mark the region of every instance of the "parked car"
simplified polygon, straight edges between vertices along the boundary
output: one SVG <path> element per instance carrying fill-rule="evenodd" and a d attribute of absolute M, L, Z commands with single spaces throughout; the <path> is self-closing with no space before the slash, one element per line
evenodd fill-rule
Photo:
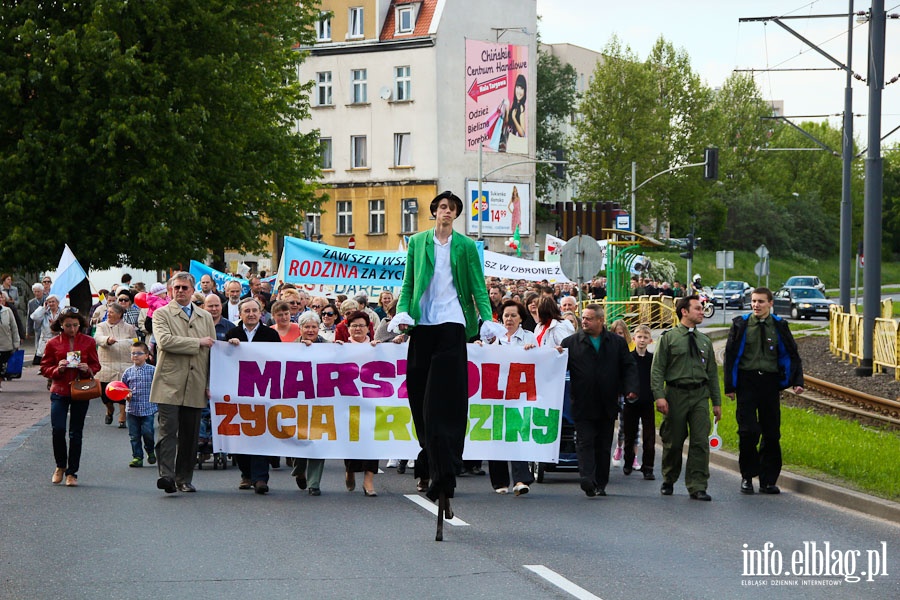
<path fill-rule="evenodd" d="M 783 287 L 812 287 L 820 290 L 824 294 L 825 290 L 825 286 L 819 278 L 815 276 L 791 276 L 785 283 Z"/>
<path fill-rule="evenodd" d="M 750 306 L 751 296 L 753 289 L 748 282 L 742 281 L 721 281 L 712 289 L 713 301 L 717 306 L 734 307 L 741 309 Z"/>
<path fill-rule="evenodd" d="M 828 319 L 830 307 L 834 302 L 826 298 L 821 290 L 810 286 L 798 287 L 783 287 L 774 294 L 774 304 L 773 309 L 775 314 L 788 315 L 794 319 L 810 318 L 814 316 L 820 316 Z"/>

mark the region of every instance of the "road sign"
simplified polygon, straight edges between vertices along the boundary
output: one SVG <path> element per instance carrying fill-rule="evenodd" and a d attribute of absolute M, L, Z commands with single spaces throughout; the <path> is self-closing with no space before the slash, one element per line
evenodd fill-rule
<path fill-rule="evenodd" d="M 762 260 L 766 259 L 769 255 L 769 251 L 764 244 L 758 247 L 755 252 L 758 257 Z"/>
<path fill-rule="evenodd" d="M 754 272 L 758 277 L 769 276 L 769 263 L 767 260 L 763 260 L 755 264 L 754 268 Z"/>
<path fill-rule="evenodd" d="M 580 235 L 568 240 L 560 252 L 560 267 L 567 278 L 573 281 L 582 281 L 590 279 L 603 267 L 603 252 L 595 239 L 587 235 Z"/>
<path fill-rule="evenodd" d="M 734 269 L 734 255 L 733 251 L 716 251 L 716 269 Z"/>
<path fill-rule="evenodd" d="M 615 225 L 616 229 L 623 230 L 631 231 L 631 219 L 629 214 L 622 214 L 616 216 L 616 223 Z"/>
<path fill-rule="evenodd" d="M 355 238 L 352 236 L 348 238 L 348 249 L 355 249 L 356 245 Z"/>

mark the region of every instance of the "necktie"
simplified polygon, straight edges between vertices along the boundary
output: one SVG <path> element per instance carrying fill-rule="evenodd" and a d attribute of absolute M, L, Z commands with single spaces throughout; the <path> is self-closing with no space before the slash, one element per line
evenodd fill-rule
<path fill-rule="evenodd" d="M 696 340 L 695 331 L 691 329 L 688 333 L 689 339 L 689 343 L 692 355 L 693 354 L 699 357 L 700 353 L 699 348 Z"/>
<path fill-rule="evenodd" d="M 760 348 L 762 353 L 764 354 L 766 350 L 765 320 L 759 320 L 758 322 L 760 341 Z"/>
<path fill-rule="evenodd" d="M 183 306 L 182 309 L 188 318 L 189 320 L 191 316 L 190 307 L 186 306 Z"/>

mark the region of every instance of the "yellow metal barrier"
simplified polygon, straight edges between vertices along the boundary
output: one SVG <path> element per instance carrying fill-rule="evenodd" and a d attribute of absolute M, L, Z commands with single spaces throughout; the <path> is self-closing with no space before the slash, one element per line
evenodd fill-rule
<path fill-rule="evenodd" d="M 603 300 L 582 301 L 582 309 L 588 305 L 594 303 L 599 304 L 603 307 L 606 314 L 617 314 L 617 318 L 623 319 L 631 331 L 638 325 L 645 324 L 655 329 L 668 329 L 674 327 L 678 321 L 675 315 L 674 299 L 664 295 L 657 296 L 633 296 L 629 300 L 614 302 Z"/>
<path fill-rule="evenodd" d="M 842 360 L 855 364 L 860 364 L 863 352 L 863 315 L 858 313 L 854 305 L 849 313 L 844 313 L 840 306 L 832 305 L 829 318 L 830 322 L 829 342 L 831 352 Z M 889 299 L 882 302 L 881 318 L 876 318 L 873 336 L 873 372 L 884 372 L 885 368 L 893 369 L 895 380 L 900 380 L 900 326 L 892 317 L 892 301 Z"/>

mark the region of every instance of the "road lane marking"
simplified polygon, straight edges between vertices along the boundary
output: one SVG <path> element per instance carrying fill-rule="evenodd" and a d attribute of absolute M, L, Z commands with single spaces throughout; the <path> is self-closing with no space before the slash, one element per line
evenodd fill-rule
<path fill-rule="evenodd" d="M 533 572 L 541 577 L 579 600 L 603 600 L 591 593 L 546 567 L 542 565 L 522 565 L 527 569 Z"/>
<path fill-rule="evenodd" d="M 407 494 L 405 497 L 426 510 L 435 516 L 437 516 L 437 505 L 426 498 L 416 494 Z M 469 526 L 468 523 L 455 516 L 454 518 L 449 520 L 445 519 L 445 523 L 455 526 Z"/>

